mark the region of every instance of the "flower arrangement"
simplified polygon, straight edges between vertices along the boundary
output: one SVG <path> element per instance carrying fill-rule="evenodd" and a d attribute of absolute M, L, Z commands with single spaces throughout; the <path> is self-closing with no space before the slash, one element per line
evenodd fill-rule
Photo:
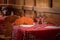
<path fill-rule="evenodd" d="M 28 25 L 32 25 L 33 23 L 33 19 L 28 17 L 22 17 L 20 18 L 15 21 L 16 25 L 22 25 L 23 24 Z"/>

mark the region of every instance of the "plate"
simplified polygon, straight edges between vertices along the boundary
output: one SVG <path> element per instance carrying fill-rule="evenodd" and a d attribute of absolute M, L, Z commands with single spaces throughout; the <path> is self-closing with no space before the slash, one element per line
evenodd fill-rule
<path fill-rule="evenodd" d="M 31 27 L 35 25 L 33 25 L 19 25 L 22 27 Z"/>

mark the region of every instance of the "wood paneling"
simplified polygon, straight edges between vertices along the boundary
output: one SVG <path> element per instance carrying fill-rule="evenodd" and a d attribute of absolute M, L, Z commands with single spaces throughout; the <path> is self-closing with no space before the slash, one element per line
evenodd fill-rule
<path fill-rule="evenodd" d="M 60 25 L 60 13 L 48 13 L 44 14 L 48 17 L 46 19 L 48 23 L 52 23 L 55 24 Z"/>
<path fill-rule="evenodd" d="M 60 8 L 60 0 L 53 0 L 53 8 Z"/>
<path fill-rule="evenodd" d="M 0 0 L 0 4 L 3 4 L 4 2 L 4 0 Z"/>
<path fill-rule="evenodd" d="M 49 6 L 49 0 L 36 0 L 36 7 L 41 8 L 48 8 Z"/>
<path fill-rule="evenodd" d="M 24 4 L 24 0 L 16 0 L 16 5 L 23 5 Z"/>
<path fill-rule="evenodd" d="M 14 4 L 14 1 L 16 0 L 7 0 L 8 2 L 6 3 L 10 4 Z"/>
<path fill-rule="evenodd" d="M 34 4 L 34 0 L 25 0 L 25 6 L 33 6 Z"/>
<path fill-rule="evenodd" d="M 35 16 L 34 11 L 28 11 L 30 10 L 26 11 L 25 12 L 25 16 L 32 17 L 33 18 Z"/>

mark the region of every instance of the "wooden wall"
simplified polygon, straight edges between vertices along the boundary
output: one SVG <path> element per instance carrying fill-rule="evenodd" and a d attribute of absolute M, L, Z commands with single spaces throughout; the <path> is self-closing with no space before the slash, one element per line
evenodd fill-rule
<path fill-rule="evenodd" d="M 53 8 L 56 8 L 60 9 L 60 0 L 53 0 Z"/>
<path fill-rule="evenodd" d="M 45 15 L 47 16 L 45 20 L 49 23 L 60 25 L 60 13 L 46 13 Z"/>
<path fill-rule="evenodd" d="M 59 10 L 60 10 L 60 0 L 53 0 L 52 5 L 54 7 L 50 8 L 50 4 L 49 3 L 51 2 L 49 0 L 36 0 L 35 2 L 34 0 L 9 0 L 7 1 L 7 4 L 12 4 L 10 6 L 12 6 L 20 11 L 18 13 L 21 12 L 23 13 L 23 15 L 28 13 L 28 14 L 32 14 L 33 16 L 35 15 L 35 16 L 37 15 L 38 17 L 41 14 L 41 12 L 43 12 L 45 16 L 47 16 L 46 18 L 48 19 L 46 19 L 47 20 L 47 22 L 51 22 L 51 23 L 60 24 L 60 13 L 58 13 Z M 1 4 L 4 4 L 4 0 L 0 0 L 0 6 Z M 41 10 L 47 10 L 47 11 L 41 11 Z M 52 10 L 52 9 L 55 9 L 55 10 Z M 58 11 L 55 11 L 55 10 L 58 10 Z M 15 1 L 16 3 L 14 3 Z M 47 10 L 48 8 L 49 10 Z M 52 13 L 51 11 L 53 11 Z M 42 8 L 44 8 L 42 9 Z M 57 12 L 55 13 L 55 12 Z M 51 10 L 50 9 L 51 9 Z M 30 10 L 30 11 L 29 11 Z M 25 12 L 25 13 L 24 12 Z M 51 20 L 50 20 L 51 19 Z"/>
<path fill-rule="evenodd" d="M 36 0 L 37 4 L 36 2 L 36 7 L 41 8 L 48 8 L 49 6 L 49 0 Z"/>
<path fill-rule="evenodd" d="M 0 4 L 4 3 L 4 0 L 0 0 Z"/>

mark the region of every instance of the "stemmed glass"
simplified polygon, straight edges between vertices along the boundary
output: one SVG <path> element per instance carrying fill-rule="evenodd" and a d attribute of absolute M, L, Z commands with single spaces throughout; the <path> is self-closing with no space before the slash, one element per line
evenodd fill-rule
<path fill-rule="evenodd" d="M 45 27 L 47 23 L 45 20 L 46 17 L 42 11 L 41 13 L 41 17 L 42 27 Z"/>

